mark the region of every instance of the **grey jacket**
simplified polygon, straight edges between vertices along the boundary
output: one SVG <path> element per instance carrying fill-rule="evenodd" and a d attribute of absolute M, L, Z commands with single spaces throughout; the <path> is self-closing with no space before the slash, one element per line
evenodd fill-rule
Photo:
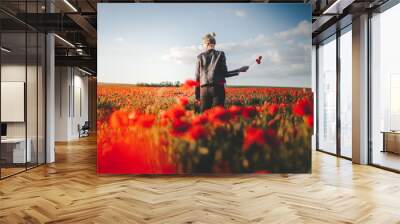
<path fill-rule="evenodd" d="M 235 76 L 239 74 L 239 70 L 228 71 L 227 68 L 225 55 L 223 51 L 219 51 L 212 49 L 202 53 L 197 56 L 196 70 L 195 75 L 196 79 L 200 84 L 200 86 L 204 86 L 211 85 L 219 83 L 224 83 L 226 77 L 230 77 Z"/>

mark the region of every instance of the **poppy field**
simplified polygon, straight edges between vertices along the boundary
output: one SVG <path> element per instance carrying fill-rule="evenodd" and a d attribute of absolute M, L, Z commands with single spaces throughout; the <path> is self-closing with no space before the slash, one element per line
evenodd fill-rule
<path fill-rule="evenodd" d="M 313 96 L 311 89 L 295 88 L 251 87 L 226 87 L 226 107 L 215 107 L 202 113 L 198 112 L 199 102 L 195 100 L 194 91 L 195 81 L 188 80 L 181 86 L 160 87 L 108 84 L 98 84 L 97 114 L 98 172 L 114 174 L 198 174 L 221 173 L 308 173 L 311 169 L 311 140 L 313 124 Z"/>

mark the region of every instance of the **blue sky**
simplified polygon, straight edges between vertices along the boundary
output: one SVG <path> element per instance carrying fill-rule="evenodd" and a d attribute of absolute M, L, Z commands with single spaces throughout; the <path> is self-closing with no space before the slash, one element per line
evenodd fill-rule
<path fill-rule="evenodd" d="M 263 63 L 259 65 L 254 65 L 246 72 L 237 77 L 228 78 L 228 85 L 277 86 L 311 87 L 311 5 L 299 4 L 222 3 L 206 4 L 202 3 L 168 4 L 144 3 L 140 4 L 100 3 L 98 7 L 98 81 L 110 83 L 127 83 L 173 81 L 183 81 L 194 78 L 194 69 L 197 55 L 202 52 L 201 39 L 206 33 L 215 32 L 217 42 L 216 49 L 226 51 L 228 69 L 235 69 L 241 66 L 251 64 L 259 54 L 263 57 Z"/>

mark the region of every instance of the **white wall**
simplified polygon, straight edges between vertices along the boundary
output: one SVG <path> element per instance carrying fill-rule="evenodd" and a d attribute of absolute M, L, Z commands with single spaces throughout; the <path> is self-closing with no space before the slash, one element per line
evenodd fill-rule
<path fill-rule="evenodd" d="M 55 141 L 68 141 L 68 128 L 69 130 L 68 121 L 69 113 L 68 109 L 69 107 L 68 100 L 69 102 L 68 90 L 70 83 L 69 71 L 67 67 L 56 67 L 55 70 L 55 114 L 54 112 L 55 118 Z"/>
<path fill-rule="evenodd" d="M 88 119 L 88 78 L 80 75 L 83 73 L 79 73 L 79 75 L 74 74 L 74 97 L 73 95 L 74 102 L 74 107 L 72 110 L 72 115 L 71 125 L 72 129 L 71 131 L 71 135 L 75 138 L 79 137 L 79 134 L 77 126 L 80 125 L 82 126 Z"/>
<path fill-rule="evenodd" d="M 68 141 L 79 138 L 78 125 L 83 125 L 85 121 L 88 121 L 88 77 L 84 76 L 84 74 L 77 69 L 72 67 L 56 67 L 55 98 L 55 141 Z"/>

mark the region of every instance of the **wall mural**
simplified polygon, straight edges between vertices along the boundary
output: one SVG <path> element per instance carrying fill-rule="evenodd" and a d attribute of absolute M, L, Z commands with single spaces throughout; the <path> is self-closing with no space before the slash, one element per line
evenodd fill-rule
<path fill-rule="evenodd" d="M 311 7 L 307 4 L 222 3 L 216 4 L 203 3 L 169 4 L 115 4 L 106 3 L 98 5 L 98 100 L 98 172 L 110 174 L 172 174 L 247 173 L 311 173 L 311 138 L 313 131 L 313 94 L 311 89 Z"/>

